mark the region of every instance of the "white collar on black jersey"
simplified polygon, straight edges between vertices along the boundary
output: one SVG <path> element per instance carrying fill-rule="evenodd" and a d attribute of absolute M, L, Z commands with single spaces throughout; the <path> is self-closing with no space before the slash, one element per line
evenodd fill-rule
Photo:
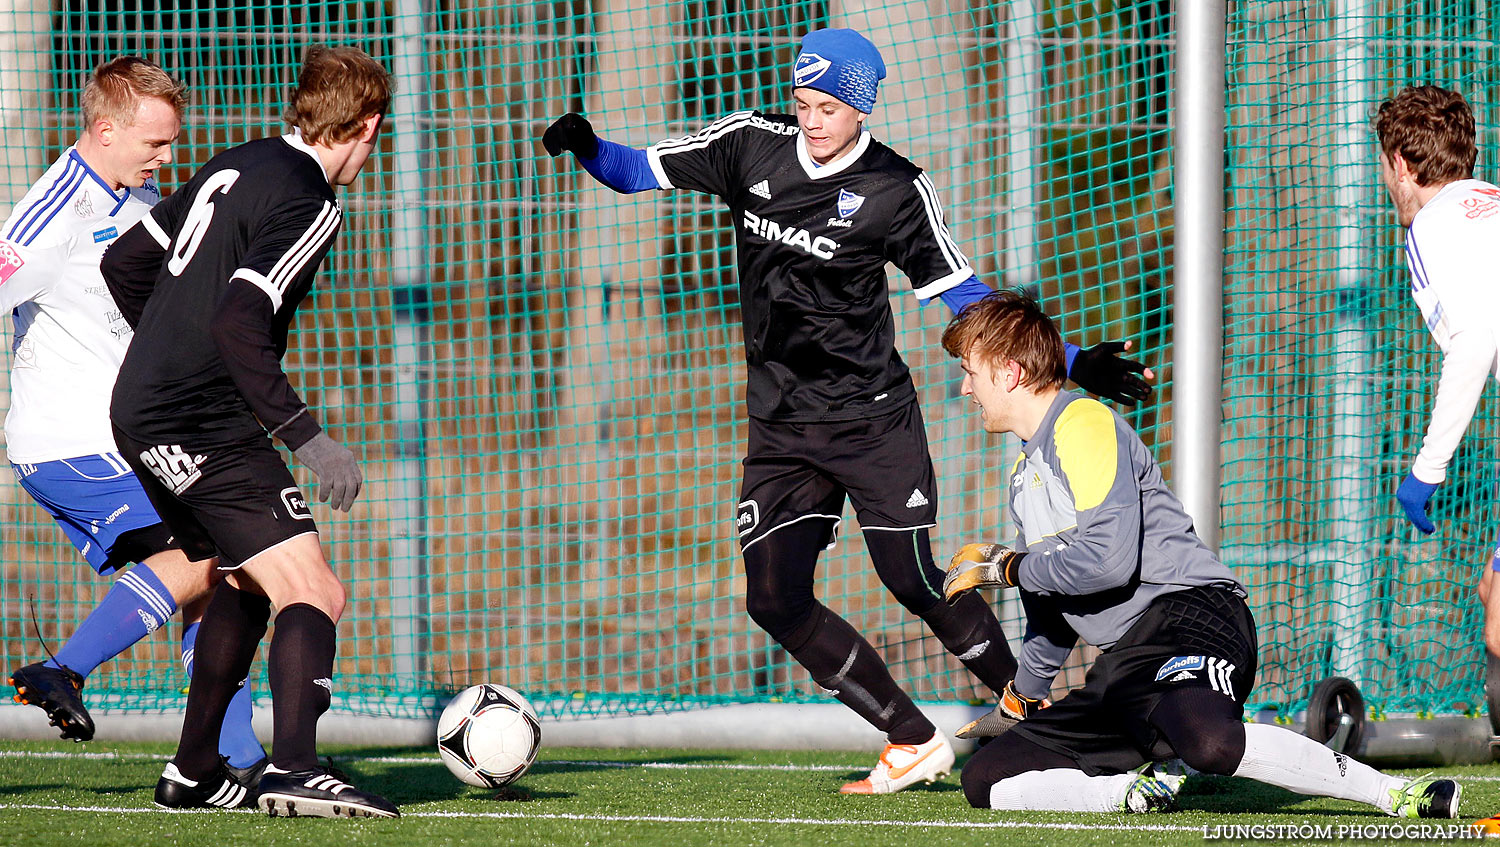
<path fill-rule="evenodd" d="M 316 149 L 302 139 L 300 129 L 293 128 L 291 132 L 281 135 L 282 139 L 291 147 L 307 154 L 317 163 L 320 170 L 324 175 L 325 179 L 328 179 L 328 175 L 318 154 Z"/>
<path fill-rule="evenodd" d="M 821 166 L 812 160 L 807 150 L 805 140 L 799 127 L 796 146 L 799 161 L 808 177 L 815 180 L 835 175 L 845 170 L 858 160 L 871 143 L 871 133 L 866 129 L 862 129 L 858 140 L 854 148 L 841 158 L 826 166 Z"/>

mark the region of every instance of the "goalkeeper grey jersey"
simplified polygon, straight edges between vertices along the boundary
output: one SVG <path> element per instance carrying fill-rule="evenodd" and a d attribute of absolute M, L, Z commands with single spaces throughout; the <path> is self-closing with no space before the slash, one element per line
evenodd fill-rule
<path fill-rule="evenodd" d="M 1029 696 L 1044 691 L 1074 645 L 1073 635 L 1106 650 L 1122 637 L 1159 595 L 1199 586 L 1221 583 L 1244 596 L 1243 586 L 1195 534 L 1190 517 L 1164 482 L 1158 463 L 1128 423 L 1099 401 L 1069 392 L 1059 392 L 1031 441 L 1025 443 L 1009 474 L 1009 499 L 1018 534 L 1014 548 L 1028 553 L 1020 565 L 1020 589 L 1039 596 L 1028 598 L 1028 606 L 1055 609 L 1073 632 L 1057 633 L 1058 627 L 1034 627 L 1030 620 L 1017 677 L 1017 689 Z"/>

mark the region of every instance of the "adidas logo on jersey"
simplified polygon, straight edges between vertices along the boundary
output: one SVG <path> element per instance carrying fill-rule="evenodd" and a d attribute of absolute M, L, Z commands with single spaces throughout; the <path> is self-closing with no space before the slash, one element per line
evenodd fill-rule
<path fill-rule="evenodd" d="M 1206 664 L 1206 672 L 1213 690 L 1233 698 L 1234 694 L 1231 675 L 1237 667 L 1233 664 L 1219 658 L 1208 658 Z"/>
<path fill-rule="evenodd" d="M 743 223 L 746 230 L 770 241 L 776 241 L 799 248 L 813 255 L 826 260 L 831 259 L 840 244 L 822 236 L 813 236 L 805 229 L 794 227 L 786 227 L 776 222 L 745 211 Z"/>
<path fill-rule="evenodd" d="M 766 199 L 771 199 L 772 196 L 770 190 L 768 180 L 762 180 L 749 188 L 749 192 L 754 195 Z"/>
<path fill-rule="evenodd" d="M 179 445 L 159 445 L 140 453 L 141 460 L 161 482 L 176 494 L 180 494 L 200 478 L 202 474 L 199 464 L 206 460 L 206 455 L 188 456 Z"/>
<path fill-rule="evenodd" d="M 908 499 L 905 504 L 907 508 L 916 508 L 929 505 L 929 501 L 922 493 L 919 489 L 914 489 L 911 495 Z"/>

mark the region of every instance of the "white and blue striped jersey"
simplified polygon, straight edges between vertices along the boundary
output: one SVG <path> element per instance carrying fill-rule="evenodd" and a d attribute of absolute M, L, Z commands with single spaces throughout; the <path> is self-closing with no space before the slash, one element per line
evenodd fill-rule
<path fill-rule="evenodd" d="M 1419 210 L 1406 234 L 1406 251 L 1413 299 L 1421 310 L 1425 324 L 1443 353 L 1441 376 L 1423 444 L 1411 471 L 1421 481 L 1438 484 L 1446 478 L 1446 469 L 1474 413 L 1485 384 L 1500 363 L 1500 285 L 1495 277 L 1500 270 L 1500 189 L 1484 180 L 1466 179 L 1447 184 Z"/>
<path fill-rule="evenodd" d="M 115 191 L 90 168 L 74 147 L 67 149 L 13 209 L 0 230 L 0 314 L 10 313 L 14 323 L 10 408 L 5 420 L 6 450 L 11 463 L 31 464 L 116 451 L 109 418 L 110 395 L 132 335 L 99 271 L 104 249 L 148 212 L 160 198 L 155 183 Z"/>

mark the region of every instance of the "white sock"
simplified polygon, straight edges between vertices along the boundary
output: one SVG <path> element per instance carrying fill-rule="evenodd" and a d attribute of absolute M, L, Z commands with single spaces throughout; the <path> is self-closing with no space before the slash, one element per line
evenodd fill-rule
<path fill-rule="evenodd" d="M 1284 727 L 1252 723 L 1245 726 L 1246 750 L 1242 761 L 1233 775 L 1252 779 L 1302 794 L 1334 797 L 1366 803 L 1389 813 L 1391 805 L 1389 790 L 1402 787 L 1407 780 L 1386 775 L 1343 754 L 1336 753 L 1323 745 Z"/>
<path fill-rule="evenodd" d="M 1057 768 L 1025 773 L 998 781 L 990 789 L 990 808 L 1004 810 L 1042 810 L 1096 812 L 1118 812 L 1131 785 L 1139 776 L 1133 773 L 1092 777 L 1077 769 Z"/>

